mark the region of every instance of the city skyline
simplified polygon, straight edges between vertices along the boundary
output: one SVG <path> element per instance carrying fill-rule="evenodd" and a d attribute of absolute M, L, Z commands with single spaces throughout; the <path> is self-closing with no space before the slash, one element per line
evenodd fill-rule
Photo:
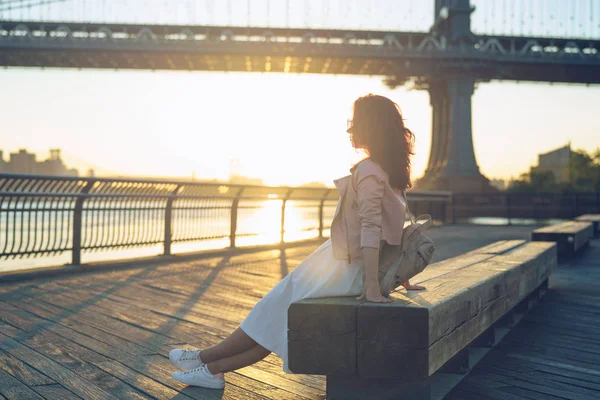
<path fill-rule="evenodd" d="M 28 149 L 21 148 L 16 152 L 11 152 L 8 161 L 4 158 L 4 150 L 0 148 L 0 173 L 5 173 L 70 176 L 79 176 L 78 168 L 68 168 L 61 156 L 62 149 L 48 149 L 49 156 L 47 160 L 37 161 L 38 154 L 29 152 Z M 264 186 L 265 184 L 262 178 L 243 175 L 240 160 L 232 157 L 229 161 L 229 174 L 227 179 L 222 179 L 199 176 L 193 170 L 190 176 L 167 176 L 129 175 L 113 172 L 97 175 L 95 167 L 80 160 L 86 173 L 85 177 L 125 178 L 132 178 L 152 180 L 187 180 L 203 182 L 225 182 L 235 184 Z M 533 171 L 552 171 L 557 182 L 564 182 L 567 178 L 563 176 L 568 165 L 565 161 L 571 153 L 571 142 L 558 148 L 548 149 L 544 152 L 538 153 L 536 157 L 537 162 L 530 165 L 528 170 L 524 170 L 518 175 L 507 179 L 494 177 L 490 179 L 490 184 L 500 190 L 506 190 L 519 178 Z M 318 181 L 301 182 L 296 186 L 309 187 L 333 187 L 324 182 Z M 600 147 L 596 150 L 600 151 Z"/>
<path fill-rule="evenodd" d="M 26 148 L 21 148 L 17 151 L 13 152 L 9 152 L 9 157 L 6 161 L 4 158 L 4 150 L 0 148 L 0 173 L 11 173 L 18 174 L 41 175 L 74 176 L 79 176 L 79 171 L 75 168 L 69 168 L 64 162 L 61 157 L 61 149 L 53 148 L 48 150 L 49 155 L 47 159 L 42 161 L 37 161 L 37 153 L 28 152 Z M 93 171 L 90 171 L 90 175 L 93 175 Z"/>

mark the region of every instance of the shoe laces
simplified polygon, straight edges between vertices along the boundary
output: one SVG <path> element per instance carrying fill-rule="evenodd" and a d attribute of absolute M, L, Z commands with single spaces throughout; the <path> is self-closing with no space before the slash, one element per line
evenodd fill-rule
<path fill-rule="evenodd" d="M 186 375 L 190 375 L 194 373 L 199 372 L 206 368 L 206 366 L 204 365 L 202 366 L 201 366 L 185 372 L 182 374 Z M 210 373 L 210 371 L 206 370 L 213 378 L 219 379 L 223 379 L 224 377 L 224 373 L 214 374 Z"/>
<path fill-rule="evenodd" d="M 198 355 L 199 351 L 197 350 L 189 349 L 185 349 L 179 358 L 180 361 L 189 361 L 198 360 Z"/>
<path fill-rule="evenodd" d="M 184 372 L 184 375 L 189 375 L 200 371 L 205 367 L 203 366 L 199 367 L 198 367 L 188 371 Z"/>

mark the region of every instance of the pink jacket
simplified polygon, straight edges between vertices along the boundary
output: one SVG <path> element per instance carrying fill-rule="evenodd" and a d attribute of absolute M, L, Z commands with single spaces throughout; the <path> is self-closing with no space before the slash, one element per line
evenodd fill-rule
<path fill-rule="evenodd" d="M 362 258 L 362 247 L 369 247 L 380 248 L 382 239 L 393 246 L 401 244 L 403 230 L 405 219 L 405 193 L 397 191 L 390 186 L 387 173 L 375 162 L 368 158 L 355 165 L 351 170 L 352 174 L 333 181 L 340 192 L 340 199 L 332 221 L 331 230 L 331 238 L 334 257 L 338 259 L 347 259 L 350 263 L 353 259 Z"/>

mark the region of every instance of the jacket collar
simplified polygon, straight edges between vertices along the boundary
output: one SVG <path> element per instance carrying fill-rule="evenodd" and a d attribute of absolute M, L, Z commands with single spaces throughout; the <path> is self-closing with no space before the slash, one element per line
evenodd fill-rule
<path fill-rule="evenodd" d="M 338 190 L 340 194 L 344 194 L 346 191 L 350 182 L 350 179 L 352 179 L 352 175 L 348 175 L 341 178 L 334 180 L 334 183 Z"/>

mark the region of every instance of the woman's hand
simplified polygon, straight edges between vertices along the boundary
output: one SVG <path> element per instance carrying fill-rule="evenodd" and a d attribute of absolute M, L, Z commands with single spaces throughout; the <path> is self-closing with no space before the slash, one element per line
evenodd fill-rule
<path fill-rule="evenodd" d="M 405 282 L 401 285 L 407 290 L 413 290 L 417 291 L 426 290 L 426 288 L 422 286 L 417 285 L 413 285 L 408 281 Z"/>
<path fill-rule="evenodd" d="M 372 284 L 370 285 L 364 285 L 363 289 L 363 293 L 356 299 L 360 300 L 364 300 L 368 302 L 383 303 L 390 303 L 394 300 L 385 297 L 381 294 L 380 289 L 378 284 Z"/>

